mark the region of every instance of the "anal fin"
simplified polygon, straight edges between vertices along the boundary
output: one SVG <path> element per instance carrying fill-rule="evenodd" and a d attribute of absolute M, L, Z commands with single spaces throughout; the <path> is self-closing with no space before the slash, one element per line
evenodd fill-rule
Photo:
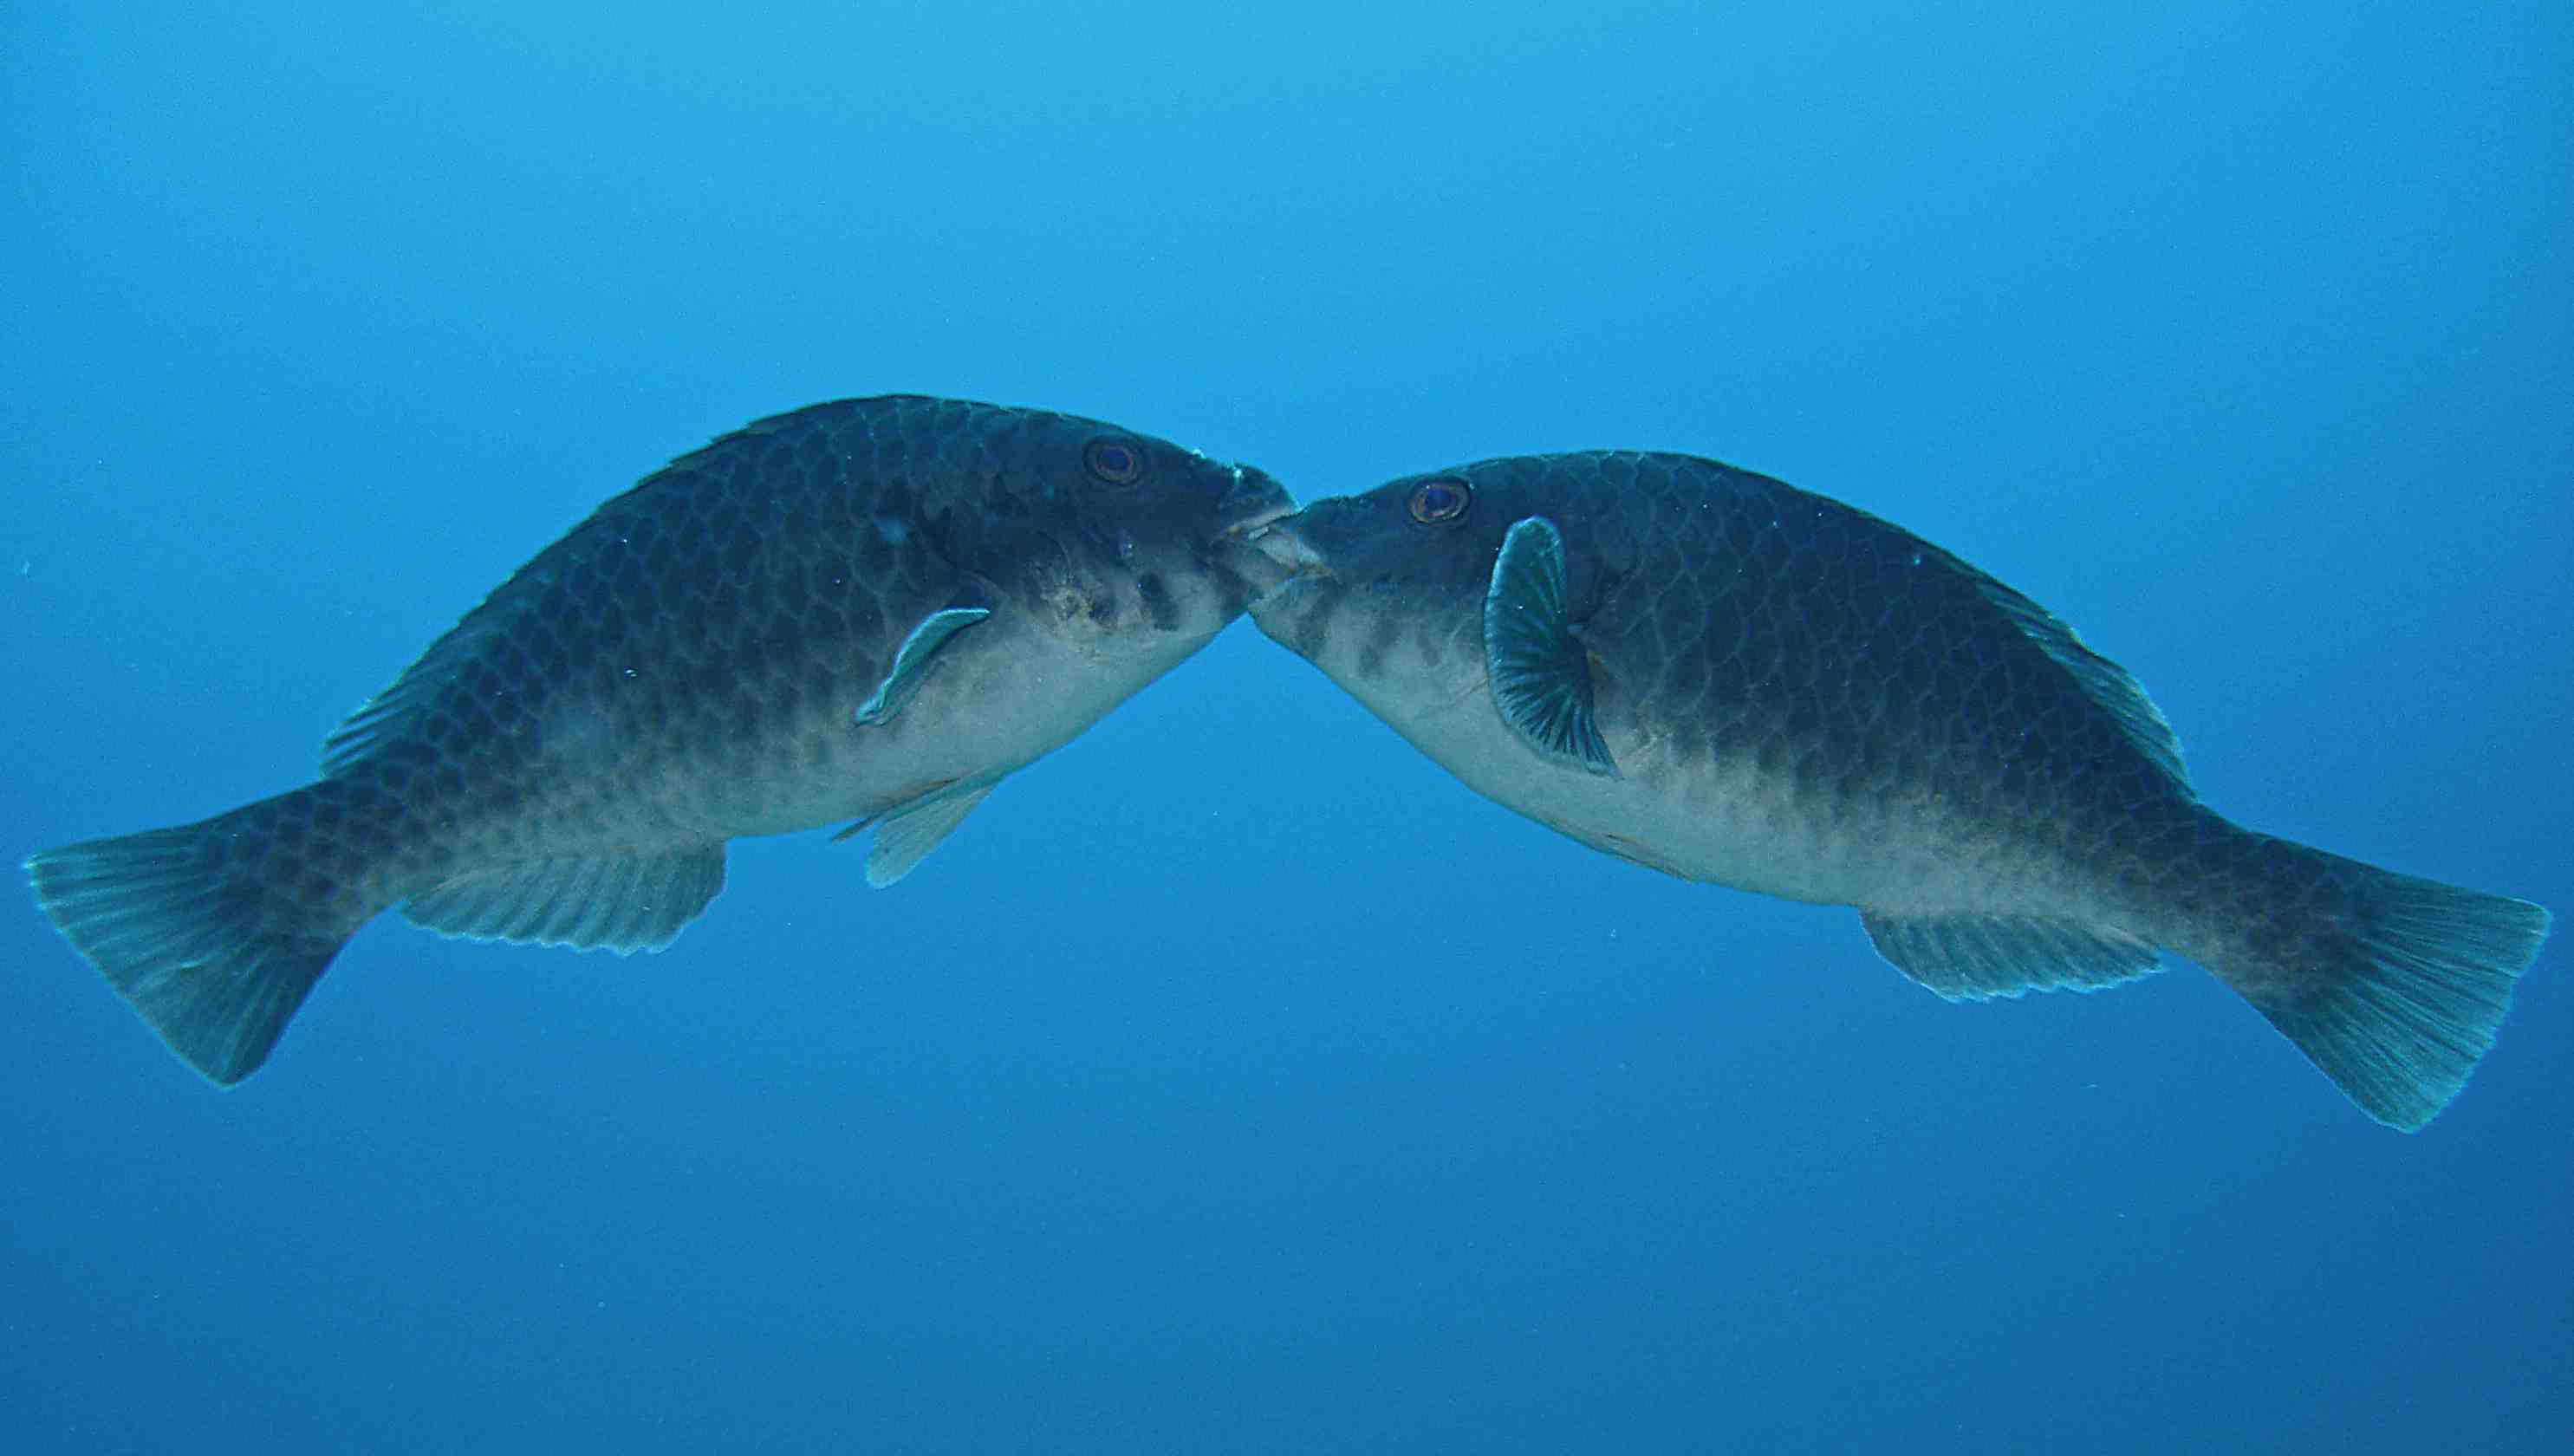
<path fill-rule="evenodd" d="M 461 878 L 406 903 L 402 913 L 414 923 L 449 936 L 617 951 L 657 950 L 669 944 L 722 888 L 725 848 L 719 843 L 665 853 L 531 860 Z"/>
<path fill-rule="evenodd" d="M 1912 979 L 1949 1000 L 1976 1000 L 2017 996 L 2032 990 L 2097 990 L 2140 977 L 2159 969 L 2157 946 L 2122 932 L 2040 917 L 1990 914 L 1904 916 L 1862 911 L 1863 924 L 1878 952 Z"/>

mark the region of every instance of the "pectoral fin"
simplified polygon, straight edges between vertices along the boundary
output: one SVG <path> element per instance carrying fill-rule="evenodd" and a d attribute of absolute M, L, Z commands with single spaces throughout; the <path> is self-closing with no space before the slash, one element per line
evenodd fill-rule
<path fill-rule="evenodd" d="M 1541 755 L 1605 776 L 1618 777 L 1618 768 L 1597 728 L 1589 656 L 1568 618 L 1564 544 L 1558 530 L 1542 517 L 1530 517 L 1512 526 L 1496 559 L 1485 600 L 1484 629 L 1488 677 L 1495 703 L 1505 722 Z"/>
<path fill-rule="evenodd" d="M 959 604 L 932 613 L 915 626 L 898 647 L 891 668 L 869 698 L 856 709 L 853 722 L 862 725 L 880 725 L 890 720 L 917 692 L 941 647 L 957 634 L 992 615 L 984 606 Z"/>

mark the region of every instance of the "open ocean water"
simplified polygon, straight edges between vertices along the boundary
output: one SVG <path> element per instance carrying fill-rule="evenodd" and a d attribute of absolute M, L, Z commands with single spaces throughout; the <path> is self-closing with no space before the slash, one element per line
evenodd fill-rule
<path fill-rule="evenodd" d="M 1705 453 L 1865 506 L 2044 602 L 2155 693 L 2208 799 L 2241 821 L 2404 870 L 2574 909 L 2574 8 L 2553 4 L 1612 4 L 97 5 L 14 0 L 0 12 L 1 824 L 8 854 L 200 816 L 307 779 L 324 733 L 525 558 L 659 463 L 753 417 L 836 396 L 923 391 L 1090 413 L 1265 468 L 1307 500 L 1482 455 L 1616 445 Z M 0 922 L 0 1420 L 10 1452 L 1023 1451 L 2563 1452 L 2574 1415 L 2574 981 L 2560 933 L 2466 1093 L 2416 1137 L 2371 1124 L 2225 988 L 2188 965 L 2113 993 L 1946 1005 L 1880 962 L 1851 914 L 1681 883 L 1585 850 L 1476 797 L 1249 625 L 1013 779 L 909 880 L 878 893 L 824 833 L 737 844 L 728 891 L 667 953 L 627 958 L 443 941 L 387 916 L 360 933 L 257 1076 L 219 1093 L 166 1052 L 25 897 Z"/>

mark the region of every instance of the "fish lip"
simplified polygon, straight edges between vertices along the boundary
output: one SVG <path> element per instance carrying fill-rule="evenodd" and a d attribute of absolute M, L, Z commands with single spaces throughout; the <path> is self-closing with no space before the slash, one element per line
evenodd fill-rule
<path fill-rule="evenodd" d="M 1297 508 L 1292 498 L 1273 478 L 1255 468 L 1236 464 L 1230 468 L 1233 480 L 1218 508 L 1221 516 L 1231 517 L 1240 512 L 1240 519 L 1230 521 L 1219 535 L 1228 542 L 1242 540 L 1294 514 Z"/>
<path fill-rule="evenodd" d="M 1292 501 L 1277 501 L 1255 510 L 1253 514 L 1225 527 L 1221 535 L 1226 539 L 1254 544 L 1280 522 L 1294 516 L 1298 509 Z"/>
<path fill-rule="evenodd" d="M 1292 510 L 1270 518 L 1245 538 L 1246 544 L 1280 567 L 1299 577 L 1331 575 L 1328 564 L 1291 526 L 1282 527 L 1278 524 L 1298 514 Z"/>

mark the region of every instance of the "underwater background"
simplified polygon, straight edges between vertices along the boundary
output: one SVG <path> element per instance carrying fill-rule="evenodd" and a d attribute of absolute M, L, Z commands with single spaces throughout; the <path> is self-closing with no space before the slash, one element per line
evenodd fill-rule
<path fill-rule="evenodd" d="M 1 821 L 7 854 L 201 816 L 309 778 L 323 734 L 525 558 L 657 464 L 753 417 L 836 396 L 923 391 L 1089 413 L 1271 470 L 1304 500 L 1490 454 L 1618 445 L 1708 454 L 1858 504 L 1953 550 L 2050 607 L 2156 695 L 2209 801 L 2248 824 L 2407 871 L 2574 909 L 2574 10 L 2558 3 L 1275 5 L 9 5 L 0 11 Z M 0 924 L 0 1419 L 11 1451 L 2560 1451 L 2574 1420 L 2574 990 L 2560 933 L 2466 1093 L 2417 1137 L 2373 1125 L 2232 994 L 2189 965 L 2112 993 L 1947 1005 L 1878 960 L 1852 914 L 1681 883 L 1590 852 L 1474 796 L 1246 623 L 1072 744 L 1017 775 L 914 875 L 881 893 L 824 833 L 736 844 L 728 892 L 665 954 L 625 958 L 442 941 L 388 915 L 360 933 L 256 1077 L 219 1093 L 168 1053 L 21 896 Z"/>

